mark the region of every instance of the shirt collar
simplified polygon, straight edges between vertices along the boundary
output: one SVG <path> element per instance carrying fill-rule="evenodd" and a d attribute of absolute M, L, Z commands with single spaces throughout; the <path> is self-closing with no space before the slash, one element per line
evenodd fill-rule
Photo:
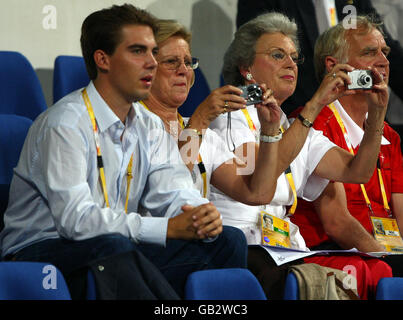
<path fill-rule="evenodd" d="M 96 89 L 92 81 L 91 80 L 86 89 L 93 108 L 99 131 L 102 132 L 106 130 L 112 126 L 117 123 L 121 123 L 121 121 L 104 100 Z M 130 111 L 126 120 L 126 124 L 129 123 L 131 124 L 135 115 L 135 110 L 134 112 L 133 106 Z"/>
<path fill-rule="evenodd" d="M 355 148 L 359 145 L 362 140 L 364 134 L 364 130 L 362 129 L 355 123 L 344 109 L 338 100 L 336 100 L 335 102 L 334 100 L 334 105 L 340 116 L 342 120 L 353 148 Z M 387 145 L 391 143 L 383 136 L 382 135 L 381 145 Z"/>

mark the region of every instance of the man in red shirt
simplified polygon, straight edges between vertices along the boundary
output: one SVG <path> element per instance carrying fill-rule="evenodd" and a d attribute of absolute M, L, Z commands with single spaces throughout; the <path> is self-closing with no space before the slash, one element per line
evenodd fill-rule
<path fill-rule="evenodd" d="M 403 229 L 403 167 L 399 136 L 386 122 L 382 133 L 382 140 L 377 167 L 369 182 L 362 186 L 358 184 L 345 184 L 330 182 L 322 194 L 313 204 L 300 200 L 292 221 L 298 225 L 308 247 L 312 249 L 345 249 L 356 248 L 362 252 L 385 251 L 385 247 L 374 238 L 370 217 L 394 218 L 402 231 Z M 341 23 L 325 32 L 318 38 L 315 48 L 315 66 L 317 77 L 321 79 L 326 76 L 335 77 L 339 76 L 331 70 L 338 63 L 346 63 L 357 69 L 372 70 L 373 76 L 382 76 L 387 84 L 389 77 L 389 63 L 387 56 L 390 50 L 378 25 L 366 18 L 357 17 L 357 29 L 344 29 Z M 321 131 L 333 142 L 351 152 L 356 152 L 363 137 L 363 130 L 372 127 L 366 119 L 368 109 L 369 95 L 362 90 L 357 90 L 354 94 L 344 96 L 330 105 L 325 107 L 314 123 L 314 128 Z M 351 259 L 361 259 L 371 271 L 374 290 L 380 277 L 385 276 L 385 266 L 377 259 L 368 259 L 352 256 Z M 306 261 L 337 268 L 350 264 L 349 258 L 315 256 L 304 260 Z M 389 256 L 383 259 L 392 267 L 394 276 L 402 276 L 401 268 L 403 256 Z M 340 86 L 349 85 L 341 81 Z M 388 101 L 388 95 L 381 98 Z M 382 184 L 385 191 L 382 193 Z"/>

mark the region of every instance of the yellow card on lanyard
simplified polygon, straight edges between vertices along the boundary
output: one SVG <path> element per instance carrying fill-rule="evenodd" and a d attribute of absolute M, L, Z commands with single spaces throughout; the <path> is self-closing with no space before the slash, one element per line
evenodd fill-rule
<path fill-rule="evenodd" d="M 380 166 L 379 164 L 377 170 L 379 181 L 379 183 L 383 201 L 384 209 L 388 214 L 389 218 L 376 217 L 374 213 L 367 193 L 364 184 L 360 184 L 361 190 L 368 208 L 369 208 L 369 215 L 373 228 L 373 232 L 375 239 L 383 245 L 388 252 L 399 252 L 403 253 L 403 243 L 396 219 L 392 219 L 392 214 L 388 203 Z M 328 106 L 332 111 L 342 131 L 348 148 L 351 154 L 355 154 L 341 117 L 334 104 L 333 103 Z"/>
<path fill-rule="evenodd" d="M 282 219 L 272 215 L 263 210 L 260 213 L 261 220 L 262 242 L 263 245 L 267 245 L 279 247 L 284 247 L 289 248 L 291 245 L 289 231 L 289 223 Z"/>
<path fill-rule="evenodd" d="M 397 223 L 395 219 L 371 216 L 371 220 L 373 227 L 375 239 L 385 247 L 388 252 L 400 253 L 403 254 L 403 241 L 401 237 Z"/>

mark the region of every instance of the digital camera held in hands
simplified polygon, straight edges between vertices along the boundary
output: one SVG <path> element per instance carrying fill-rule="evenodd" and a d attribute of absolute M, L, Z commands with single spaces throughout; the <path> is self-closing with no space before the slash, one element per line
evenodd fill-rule
<path fill-rule="evenodd" d="M 373 85 L 372 75 L 371 70 L 354 70 L 352 71 L 347 73 L 351 79 L 352 83 L 348 85 L 348 89 L 371 89 Z"/>
<path fill-rule="evenodd" d="M 255 104 L 262 102 L 263 91 L 262 90 L 259 86 L 258 84 L 251 84 L 246 86 L 242 86 L 238 87 L 244 92 L 240 95 L 247 101 L 246 105 L 250 105 Z"/>

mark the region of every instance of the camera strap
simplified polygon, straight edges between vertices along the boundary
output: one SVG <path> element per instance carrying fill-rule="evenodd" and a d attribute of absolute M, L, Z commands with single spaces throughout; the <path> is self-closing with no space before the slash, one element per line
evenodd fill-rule
<path fill-rule="evenodd" d="M 97 152 L 97 165 L 98 165 L 101 182 L 102 187 L 104 195 L 105 202 L 107 207 L 109 207 L 109 203 L 106 182 L 102 157 L 99 139 L 99 134 L 95 116 L 95 115 L 87 92 L 85 88 L 82 92 L 82 94 L 88 113 L 90 117 L 93 129 L 95 140 Z M 131 181 L 133 177 L 132 169 L 133 165 L 133 155 L 132 153 L 127 169 L 127 179 L 126 194 L 125 209 L 125 213 L 127 213 L 127 209 L 130 189 Z"/>
<path fill-rule="evenodd" d="M 231 128 L 232 130 L 231 112 L 227 112 L 227 125 L 226 138 L 228 149 L 232 152 L 236 151 L 235 150 L 235 144 L 232 137 L 232 133 Z M 232 149 L 230 145 L 230 140 L 228 139 L 231 139 L 232 147 Z"/>

